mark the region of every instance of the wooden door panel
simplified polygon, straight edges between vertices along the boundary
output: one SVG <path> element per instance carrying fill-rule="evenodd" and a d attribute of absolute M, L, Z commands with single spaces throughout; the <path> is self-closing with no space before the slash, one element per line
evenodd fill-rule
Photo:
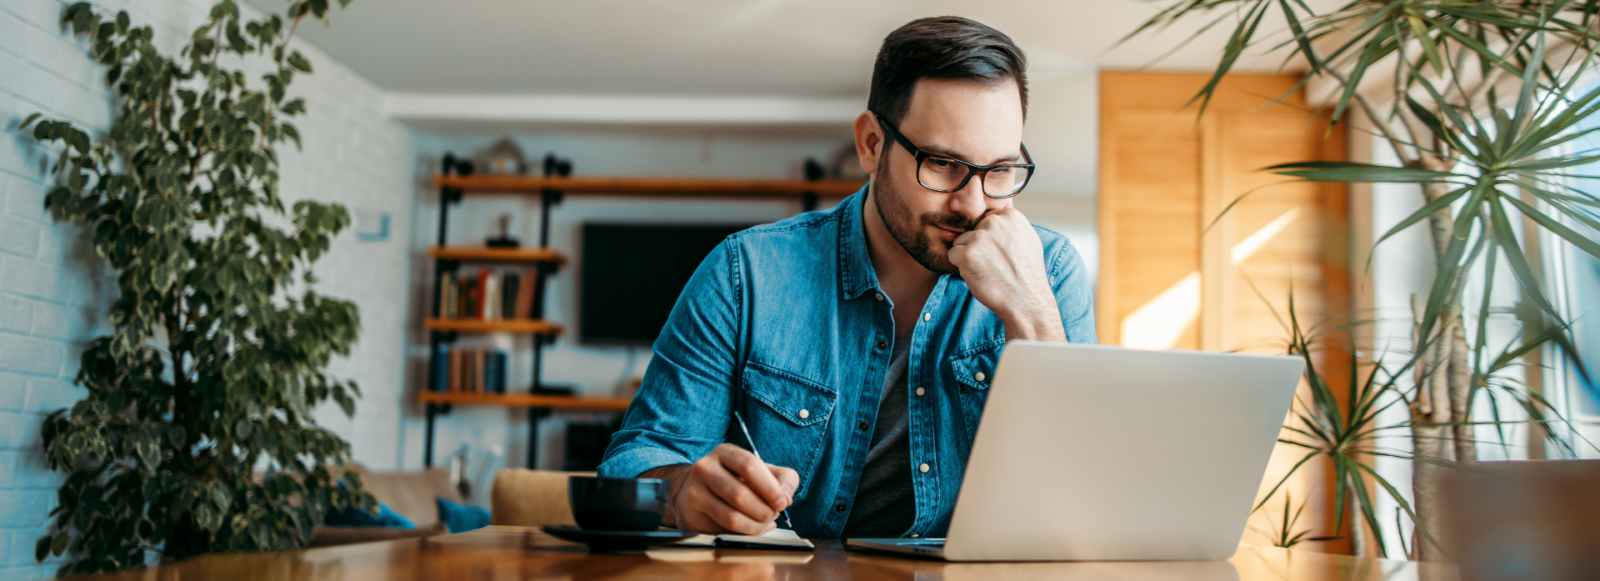
<path fill-rule="evenodd" d="M 1343 127 L 1330 131 L 1326 122 L 1304 111 L 1304 98 L 1295 93 L 1270 106 L 1267 102 L 1297 86 L 1294 76 L 1232 75 L 1224 80 L 1204 117 L 1185 104 L 1210 76 L 1197 74 L 1105 72 L 1101 77 L 1100 284 L 1097 299 L 1097 321 L 1101 342 L 1149 348 L 1234 350 L 1283 354 L 1288 297 L 1293 290 L 1296 311 L 1305 325 L 1349 310 L 1342 229 L 1345 223 L 1345 190 L 1337 185 L 1293 183 L 1262 168 L 1293 161 L 1344 159 Z M 1332 532 L 1331 471 L 1319 465 L 1303 469 L 1286 485 L 1297 501 L 1308 505 L 1299 527 Z M 1258 493 L 1258 500 L 1304 455 L 1303 449 L 1279 445 Z M 1347 541 L 1310 545 L 1311 550 L 1349 551 Z M 1264 513 L 1249 518 L 1255 532 L 1272 529 Z M 1262 542 L 1264 534 L 1247 531 L 1245 542 Z M 1281 515 L 1281 497 L 1267 507 Z M 1224 214 L 1223 209 L 1248 192 L 1248 196 Z"/>
<path fill-rule="evenodd" d="M 1110 284 L 1117 299 L 1109 306 L 1119 322 L 1198 271 L 1198 255 L 1191 250 L 1198 231 L 1200 150 L 1198 138 L 1199 130 L 1191 116 L 1137 111 L 1108 117 L 1101 131 L 1116 138 L 1105 143 L 1102 155 L 1109 159 L 1111 171 L 1102 173 L 1102 183 L 1117 183 L 1120 195 L 1113 208 L 1102 207 L 1102 240 L 1109 239 L 1115 250 L 1102 258 L 1122 264 L 1140 263 L 1140 268 L 1104 282 Z M 1198 337 L 1190 324 L 1177 333 L 1174 343 L 1179 348 L 1198 348 Z M 1108 330 L 1102 325 L 1101 337 L 1121 342 L 1121 327 Z M 1115 228 L 1105 229 L 1106 222 L 1115 223 Z"/>

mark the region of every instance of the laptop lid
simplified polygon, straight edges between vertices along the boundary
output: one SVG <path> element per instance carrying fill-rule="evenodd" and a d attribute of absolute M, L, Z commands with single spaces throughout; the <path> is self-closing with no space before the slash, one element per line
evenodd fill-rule
<path fill-rule="evenodd" d="M 1304 362 L 1292 357 L 1180 351 L 1151 351 L 1050 342 L 1010 341 L 998 364 L 947 536 L 943 557 L 949 560 L 1223 560 L 1234 554 L 1300 377 Z"/>

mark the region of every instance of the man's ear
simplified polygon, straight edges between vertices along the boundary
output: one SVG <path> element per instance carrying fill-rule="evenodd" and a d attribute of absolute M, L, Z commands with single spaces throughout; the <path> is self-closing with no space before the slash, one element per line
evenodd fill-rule
<path fill-rule="evenodd" d="M 854 141 L 863 172 L 873 176 L 876 172 L 885 137 L 881 127 L 878 123 L 876 118 L 871 112 L 863 111 L 853 123 Z"/>

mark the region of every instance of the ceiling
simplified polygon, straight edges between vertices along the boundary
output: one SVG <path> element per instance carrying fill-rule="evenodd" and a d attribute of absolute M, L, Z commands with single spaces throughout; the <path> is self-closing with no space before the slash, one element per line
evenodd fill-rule
<path fill-rule="evenodd" d="M 1112 45 L 1165 4 L 1138 0 L 1016 0 L 983 2 L 939 0 L 698 0 L 648 1 L 594 0 L 359 0 L 331 16 L 331 27 L 303 23 L 299 35 L 387 91 L 417 93 L 729 96 L 777 96 L 793 98 L 864 98 L 874 55 L 885 34 L 917 17 L 954 14 L 973 18 L 1010 34 L 1030 57 L 1030 76 L 1037 79 L 1101 68 L 1125 69 L 1151 65 L 1160 70 L 1211 70 L 1231 29 L 1226 22 L 1158 63 L 1204 22 L 1139 37 L 1113 50 Z M 1276 71 L 1282 59 L 1259 53 L 1241 60 L 1239 70 Z M 282 11 L 284 0 L 246 0 L 261 9 Z"/>

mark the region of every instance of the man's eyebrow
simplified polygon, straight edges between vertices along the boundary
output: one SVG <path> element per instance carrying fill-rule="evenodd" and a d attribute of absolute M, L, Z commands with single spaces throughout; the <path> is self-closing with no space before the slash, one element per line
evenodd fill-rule
<path fill-rule="evenodd" d="M 1016 154 L 990 161 L 989 163 L 980 163 L 972 160 L 966 155 L 950 150 L 935 146 L 936 147 L 926 147 L 920 149 L 925 153 L 942 157 L 952 158 L 978 165 L 988 165 L 1009 164 L 1018 162 L 1021 158 L 1021 154 L 1020 149 Z"/>

